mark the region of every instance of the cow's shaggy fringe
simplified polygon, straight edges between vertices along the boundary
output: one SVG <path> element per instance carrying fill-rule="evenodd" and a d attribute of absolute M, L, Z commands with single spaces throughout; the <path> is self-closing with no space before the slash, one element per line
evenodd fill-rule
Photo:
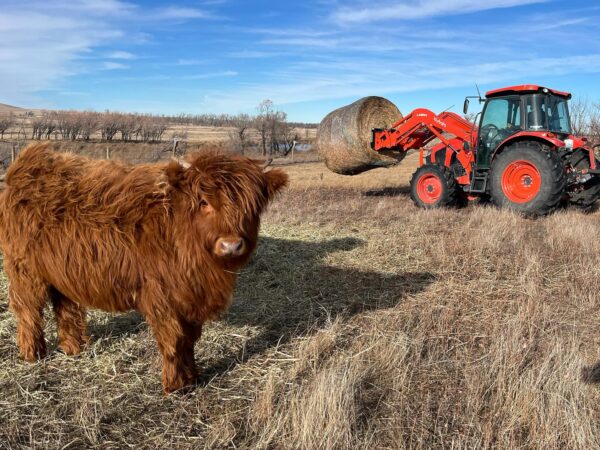
<path fill-rule="evenodd" d="M 43 307 L 50 299 L 57 318 L 59 346 L 66 354 L 77 355 L 88 340 L 84 313 L 88 307 L 112 311 L 139 310 L 151 326 L 163 358 L 163 385 L 167 393 L 190 384 L 195 380 L 194 343 L 200 336 L 203 322 L 219 315 L 230 303 L 236 279 L 235 271 L 245 263 L 256 246 L 261 213 L 269 201 L 287 182 L 287 176 L 279 170 L 264 171 L 257 161 L 238 156 L 226 156 L 213 153 L 192 155 L 186 161 L 130 166 L 115 161 L 96 161 L 74 155 L 53 153 L 43 143 L 26 148 L 7 172 L 7 188 L 0 197 L 0 244 L 4 253 L 4 266 L 10 282 L 10 305 L 17 318 L 17 341 L 23 358 L 31 362 L 45 356 L 46 350 L 43 329 Z"/>

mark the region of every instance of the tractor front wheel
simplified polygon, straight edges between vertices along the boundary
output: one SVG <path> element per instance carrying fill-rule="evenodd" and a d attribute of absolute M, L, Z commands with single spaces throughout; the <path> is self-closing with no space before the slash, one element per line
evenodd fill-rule
<path fill-rule="evenodd" d="M 455 179 L 447 168 L 438 164 L 425 164 L 416 171 L 413 175 L 410 182 L 411 190 L 411 197 L 415 204 L 421 208 L 430 209 L 457 205 L 459 197 L 458 186 Z"/>
<path fill-rule="evenodd" d="M 566 188 L 566 175 L 563 162 L 557 154 L 545 146 L 534 142 L 519 142 L 507 148 L 493 160 L 490 173 L 490 182 L 489 187 L 491 198 L 496 205 L 509 208 L 529 216 L 542 216 L 555 210 L 564 196 Z"/>

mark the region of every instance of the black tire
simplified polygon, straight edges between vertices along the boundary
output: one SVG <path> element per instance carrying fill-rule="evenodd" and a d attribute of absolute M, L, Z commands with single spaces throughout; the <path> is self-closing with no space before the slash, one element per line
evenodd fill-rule
<path fill-rule="evenodd" d="M 410 181 L 411 193 L 411 197 L 415 204 L 420 207 L 426 209 L 431 209 L 458 205 L 460 197 L 458 184 L 449 169 L 439 164 L 426 164 L 416 170 Z M 425 186 L 427 180 L 432 180 L 435 185 L 430 195 L 427 195 L 427 188 L 433 186 Z"/>
<path fill-rule="evenodd" d="M 508 147 L 492 161 L 489 182 L 489 188 L 491 199 L 497 206 L 511 209 L 528 216 L 543 216 L 556 210 L 565 194 L 567 180 L 564 163 L 558 154 L 542 144 L 535 142 L 518 142 Z M 511 175 L 518 178 L 520 172 L 514 168 L 524 163 L 538 173 L 533 178 L 528 176 L 523 177 L 522 185 L 514 187 L 514 183 L 510 183 Z M 537 189 L 526 190 L 533 185 L 538 185 Z M 503 178 L 505 182 L 503 187 Z"/>
<path fill-rule="evenodd" d="M 573 207 L 583 212 L 588 213 L 595 212 L 598 208 L 598 200 L 600 196 L 600 177 L 595 176 L 583 185 L 583 190 L 567 188 L 568 200 L 569 206 Z M 571 166 L 575 170 L 579 171 L 590 168 L 589 152 L 582 150 L 577 150 L 569 155 L 566 160 L 567 164 Z M 596 160 L 597 167 L 600 167 L 600 161 Z"/>

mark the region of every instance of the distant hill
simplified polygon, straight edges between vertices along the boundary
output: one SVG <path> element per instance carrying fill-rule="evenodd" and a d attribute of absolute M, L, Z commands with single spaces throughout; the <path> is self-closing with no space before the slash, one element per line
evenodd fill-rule
<path fill-rule="evenodd" d="M 17 112 L 22 111 L 25 109 L 18 107 L 0 103 L 0 113 L 13 112 Z"/>

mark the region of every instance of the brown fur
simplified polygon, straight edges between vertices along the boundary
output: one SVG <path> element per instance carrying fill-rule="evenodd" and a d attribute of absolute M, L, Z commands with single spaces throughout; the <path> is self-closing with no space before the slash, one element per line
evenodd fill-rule
<path fill-rule="evenodd" d="M 287 176 L 280 170 L 265 172 L 259 163 L 244 157 L 213 154 L 190 155 L 186 163 L 176 162 L 130 166 L 111 161 L 96 161 L 74 155 L 54 153 L 43 143 L 26 148 L 6 173 L 7 188 L 0 196 L 0 245 L 4 253 L 4 266 L 10 282 L 9 303 L 17 319 L 17 341 L 23 358 L 31 362 L 46 355 L 42 310 L 50 299 L 57 317 L 59 346 L 68 355 L 78 354 L 87 340 L 85 316 L 86 307 L 111 311 L 139 310 L 152 328 L 163 358 L 163 387 L 167 393 L 191 384 L 196 376 L 193 349 L 205 321 L 216 317 L 229 305 L 236 279 L 235 271 L 246 262 L 256 245 L 261 213 L 273 197 L 287 182 Z M 233 243 L 236 251 L 226 253 Z"/>

